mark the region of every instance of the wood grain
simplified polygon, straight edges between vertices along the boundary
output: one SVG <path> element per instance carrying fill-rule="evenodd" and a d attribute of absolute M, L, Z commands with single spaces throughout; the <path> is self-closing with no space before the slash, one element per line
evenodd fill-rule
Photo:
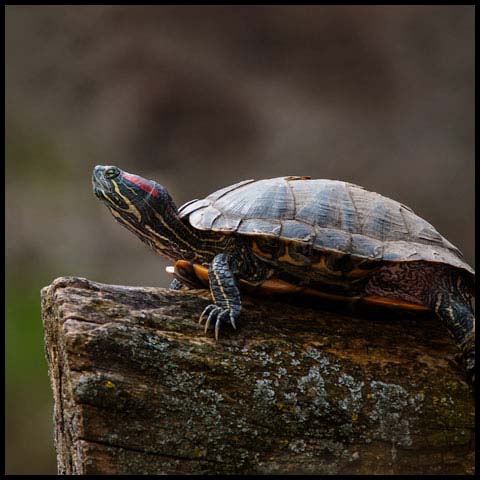
<path fill-rule="evenodd" d="M 106 285 L 75 277 L 59 278 L 42 290 L 42 311 L 45 334 L 45 348 L 55 403 L 54 412 L 55 438 L 59 474 L 275 474 L 279 473 L 356 474 L 474 474 L 474 400 L 471 388 L 465 381 L 463 365 L 457 363 L 457 350 L 443 326 L 433 317 L 387 310 L 371 313 L 334 311 L 298 298 L 293 303 L 246 297 L 237 332 L 225 327 L 219 344 L 214 342 L 212 331 L 206 337 L 197 322 L 200 312 L 209 303 L 206 291 L 170 291 L 165 289 Z"/>

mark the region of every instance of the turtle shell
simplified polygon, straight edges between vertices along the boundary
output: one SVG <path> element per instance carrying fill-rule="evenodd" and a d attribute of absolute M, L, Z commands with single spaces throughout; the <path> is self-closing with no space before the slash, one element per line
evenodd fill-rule
<path fill-rule="evenodd" d="M 204 199 L 190 201 L 179 209 L 180 216 L 188 219 L 192 226 L 198 229 L 226 233 L 254 236 L 264 236 L 308 244 L 320 251 L 341 253 L 372 260 L 401 262 L 422 261 L 446 264 L 474 275 L 474 271 L 465 261 L 460 251 L 440 234 L 432 225 L 417 215 L 408 207 L 396 201 L 353 184 L 342 181 L 304 177 L 280 177 L 264 180 L 247 180 L 216 191 Z"/>

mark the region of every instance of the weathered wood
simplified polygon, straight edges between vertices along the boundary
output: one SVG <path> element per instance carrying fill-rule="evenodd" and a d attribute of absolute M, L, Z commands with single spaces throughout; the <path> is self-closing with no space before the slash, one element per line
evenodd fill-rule
<path fill-rule="evenodd" d="M 202 291 L 176 292 L 163 289 L 105 285 L 74 277 L 59 279 L 41 291 L 47 357 L 55 402 L 54 422 L 59 474 L 255 473 L 386 474 L 472 474 L 474 462 L 474 408 L 472 391 L 465 381 L 463 366 L 456 363 L 457 350 L 442 325 L 434 318 L 387 311 L 370 318 L 324 311 L 313 305 L 296 306 L 280 302 L 246 297 L 238 331 L 224 328 L 220 343 L 203 334 L 197 320 L 209 297 Z"/>

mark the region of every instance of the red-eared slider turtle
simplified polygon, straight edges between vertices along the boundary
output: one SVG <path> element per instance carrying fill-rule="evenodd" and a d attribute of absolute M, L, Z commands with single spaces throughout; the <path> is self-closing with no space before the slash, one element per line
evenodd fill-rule
<path fill-rule="evenodd" d="M 472 303 L 474 292 L 474 271 L 465 261 L 460 251 L 437 232 L 433 226 L 418 216 L 409 208 L 395 201 L 347 182 L 291 176 L 262 180 L 247 180 L 217 191 L 202 200 L 192 200 L 178 209 L 166 189 L 157 183 L 110 166 L 96 166 L 93 175 L 94 193 L 105 203 L 117 220 L 160 254 L 176 262 L 173 271 L 176 277 L 171 286 L 175 289 L 204 281 L 209 285 L 214 303 L 206 307 L 200 318 L 201 323 L 205 318 L 205 332 L 213 322 L 216 338 L 222 324 L 228 322 L 234 327 L 241 310 L 240 287 L 244 284 L 272 291 L 297 291 L 334 298 L 362 299 L 367 302 L 388 304 L 401 307 L 434 310 L 446 325 L 465 355 L 468 371 L 473 378 L 475 352 L 474 339 L 475 322 Z"/>

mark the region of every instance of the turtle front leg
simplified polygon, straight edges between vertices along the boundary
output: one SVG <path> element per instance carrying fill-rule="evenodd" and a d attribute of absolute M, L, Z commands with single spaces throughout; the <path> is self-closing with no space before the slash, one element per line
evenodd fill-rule
<path fill-rule="evenodd" d="M 462 295 L 456 295 L 449 291 L 438 293 L 434 307 L 437 314 L 445 323 L 447 328 L 454 338 L 456 343 L 461 348 L 466 364 L 467 374 L 471 382 L 474 384 L 475 380 L 475 319 L 473 311 L 469 301 Z"/>
<path fill-rule="evenodd" d="M 210 289 L 214 303 L 207 306 L 201 314 L 199 322 L 201 324 L 205 318 L 205 333 L 211 324 L 215 323 L 215 337 L 218 341 L 220 326 L 228 320 L 235 329 L 236 327 L 235 321 L 238 317 L 241 310 L 241 299 L 239 290 L 232 269 L 232 265 L 233 261 L 229 255 L 223 253 L 215 256 L 209 268 L 208 275 L 209 273 Z"/>

